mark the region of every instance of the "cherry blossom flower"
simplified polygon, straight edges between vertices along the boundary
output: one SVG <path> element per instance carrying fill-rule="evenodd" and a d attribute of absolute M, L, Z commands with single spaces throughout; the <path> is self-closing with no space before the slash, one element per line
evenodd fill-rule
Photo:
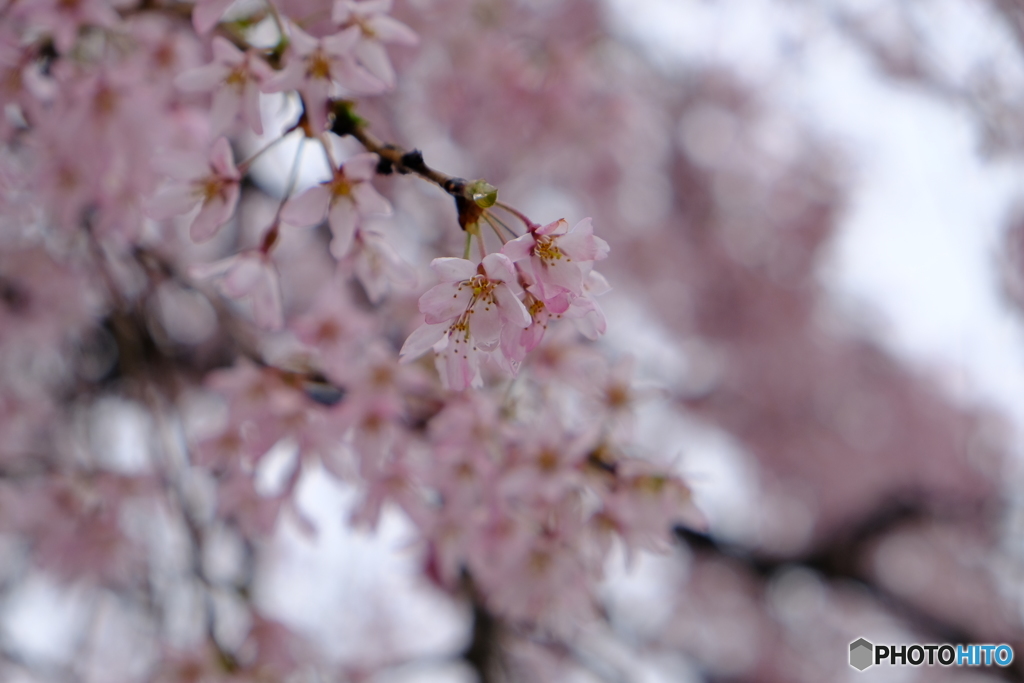
<path fill-rule="evenodd" d="M 241 175 L 234 162 L 228 139 L 222 137 L 215 141 L 207 163 L 193 157 L 166 158 L 163 162 L 177 182 L 170 183 L 157 193 L 150 205 L 150 216 L 158 220 L 165 219 L 187 212 L 198 205 L 202 206 L 190 225 L 190 234 L 193 240 L 204 241 L 211 238 L 221 226 L 228 222 L 234 212 L 240 193 L 239 183 Z"/>
<path fill-rule="evenodd" d="M 404 24 L 387 15 L 391 8 L 392 0 L 339 0 L 334 4 L 333 19 L 343 27 L 358 26 L 362 34 L 353 51 L 361 64 L 389 87 L 393 87 L 396 79 L 394 70 L 388 57 L 384 44 L 389 43 L 411 46 L 418 44 L 418 38 L 414 31 Z"/>
<path fill-rule="evenodd" d="M 210 279 L 215 281 L 220 292 L 229 299 L 247 299 L 251 301 L 254 320 L 259 327 L 269 330 L 275 330 L 283 328 L 283 306 L 277 271 L 267 254 L 260 250 L 247 250 L 213 263 L 194 267 L 190 271 L 192 276 L 198 279 Z"/>
<path fill-rule="evenodd" d="M 380 233 L 361 229 L 356 229 L 354 256 L 354 268 L 355 274 L 371 302 L 375 304 L 379 303 L 389 291 L 392 285 L 402 288 L 412 288 L 416 282 L 416 274 L 412 266 L 400 257 Z"/>
<path fill-rule="evenodd" d="M 327 101 L 340 87 L 352 94 L 377 94 L 387 89 L 387 85 L 357 63 L 354 48 L 362 35 L 358 26 L 353 26 L 338 33 L 318 39 L 314 38 L 297 27 L 292 26 L 290 36 L 291 40 L 284 69 L 262 86 L 265 93 L 298 90 L 303 98 L 306 112 L 314 132 L 320 132 L 325 128 L 327 121 Z"/>
<path fill-rule="evenodd" d="M 257 135 L 261 135 L 263 130 L 259 106 L 259 85 L 273 77 L 274 72 L 264 60 L 251 50 L 243 52 L 227 40 L 219 36 L 214 36 L 212 43 L 214 59 L 210 64 L 181 73 L 174 82 L 180 89 L 188 91 L 213 91 L 213 104 L 211 112 L 211 129 L 214 136 L 221 133 L 240 115 Z"/>
<path fill-rule="evenodd" d="M 528 264 L 539 295 L 546 302 L 554 303 L 561 292 L 568 292 L 577 296 L 582 294 L 584 277 L 592 262 L 606 258 L 609 251 L 608 243 L 594 235 L 591 218 L 581 220 L 571 231 L 564 219 L 531 230 L 524 235 L 507 243 L 501 251 L 514 262 Z M 554 307 L 555 312 L 563 312 Z"/>
<path fill-rule="evenodd" d="M 439 363 L 443 368 L 442 377 L 449 389 L 458 390 L 483 384 L 479 372 L 480 355 L 497 347 L 503 329 L 507 324 L 523 329 L 531 323 L 530 315 L 518 297 L 521 291 L 515 277 L 513 263 L 503 254 L 487 254 L 479 266 L 465 259 L 451 258 L 434 259 L 430 266 L 443 280 L 419 299 L 419 311 L 425 314 L 425 324 L 412 333 L 399 353 L 404 360 L 411 360 L 433 347 L 439 354 Z"/>
<path fill-rule="evenodd" d="M 369 182 L 374 176 L 379 158 L 374 154 L 361 154 L 351 158 L 335 171 L 331 179 L 308 190 L 287 202 L 280 215 L 285 222 L 301 227 L 318 224 L 326 213 L 332 233 L 331 252 L 337 258 L 342 258 L 351 250 L 356 228 L 360 218 L 375 214 L 387 214 L 391 212 L 390 203 L 377 192 Z"/>

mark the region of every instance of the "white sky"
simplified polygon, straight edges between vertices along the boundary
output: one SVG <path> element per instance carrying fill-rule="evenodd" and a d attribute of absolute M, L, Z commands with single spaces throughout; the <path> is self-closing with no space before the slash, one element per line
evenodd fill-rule
<path fill-rule="evenodd" d="M 1018 321 L 1000 301 L 995 265 L 1005 214 L 1024 186 L 1024 164 L 979 161 L 976 120 L 925 92 L 898 85 L 880 77 L 864 54 L 835 29 L 834 13 L 844 2 L 813 3 L 773 0 L 610 0 L 615 24 L 664 64 L 726 63 L 753 84 L 770 83 L 771 103 L 814 127 L 839 148 L 851 166 L 854 186 L 840 231 L 822 270 L 823 282 L 845 310 L 871 310 L 876 337 L 911 363 L 938 375 L 959 398 L 988 402 L 1013 417 L 1019 431 L 1024 426 L 1024 341 Z M 929 47 L 932 61 L 959 77 L 986 60 L 1005 62 L 1007 78 L 1019 79 L 1023 60 L 1009 36 L 980 3 L 963 0 L 938 0 L 921 4 L 921 37 Z M 898 2 L 845 3 L 881 21 Z"/>

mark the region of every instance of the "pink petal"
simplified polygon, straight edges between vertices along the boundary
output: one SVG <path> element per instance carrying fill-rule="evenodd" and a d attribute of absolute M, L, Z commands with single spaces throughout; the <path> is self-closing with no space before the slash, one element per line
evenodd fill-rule
<path fill-rule="evenodd" d="M 210 117 L 211 132 L 215 135 L 220 135 L 233 123 L 237 116 L 242 102 L 238 91 L 233 87 L 222 87 L 215 92 L 212 99 L 212 105 Z"/>
<path fill-rule="evenodd" d="M 205 33 L 212 29 L 220 20 L 227 8 L 232 4 L 233 0 L 199 0 L 193 9 L 192 18 L 194 27 L 198 33 Z"/>
<path fill-rule="evenodd" d="M 468 307 L 473 295 L 472 288 L 452 282 L 445 282 L 435 286 L 422 295 L 418 303 L 418 308 L 425 316 L 426 322 L 430 324 L 440 323 L 451 320 L 462 314 Z"/>
<path fill-rule="evenodd" d="M 205 202 L 190 227 L 190 237 L 197 242 L 202 242 L 212 238 L 220 227 L 229 221 L 233 214 L 239 195 L 239 189 L 236 183 L 225 188 L 224 194 L 215 196 Z"/>
<path fill-rule="evenodd" d="M 383 42 L 412 46 L 417 45 L 419 41 L 417 34 L 408 26 L 391 17 L 382 14 L 374 17 L 367 22 L 376 35 L 377 39 Z"/>
<path fill-rule="evenodd" d="M 513 264 L 509 257 L 501 253 L 491 253 L 484 257 L 482 264 L 485 272 L 490 279 L 505 282 L 515 282 L 515 273 Z"/>
<path fill-rule="evenodd" d="M 392 0 L 361 0 L 363 1 L 350 3 L 360 15 L 365 16 L 390 12 L 392 5 Z"/>
<path fill-rule="evenodd" d="M 338 0 L 334 5 L 332 13 L 332 21 L 338 24 L 343 24 L 347 22 L 353 13 L 352 3 L 347 0 Z"/>
<path fill-rule="evenodd" d="M 543 236 L 553 234 L 565 234 L 568 230 L 568 222 L 564 219 L 563 218 L 536 229 L 536 234 Z"/>
<path fill-rule="evenodd" d="M 331 253 L 337 258 L 342 258 L 351 250 L 356 226 L 358 221 L 358 215 L 351 201 L 343 198 L 338 198 L 332 202 L 329 211 L 328 220 L 333 237 L 330 247 Z"/>
<path fill-rule="evenodd" d="M 211 90 L 221 84 L 230 72 L 224 65 L 216 63 L 212 63 L 207 65 L 187 70 L 179 74 L 174 80 L 176 87 L 187 92 L 199 92 Z"/>
<path fill-rule="evenodd" d="M 230 298 L 240 298 L 251 293 L 264 275 L 263 271 L 264 267 L 257 256 L 250 252 L 241 255 L 220 283 L 220 288 L 224 295 Z"/>
<path fill-rule="evenodd" d="M 611 290 L 610 285 L 602 274 L 596 271 L 591 270 L 587 275 L 584 284 L 584 289 L 589 296 L 599 296 L 604 294 Z"/>
<path fill-rule="evenodd" d="M 319 133 L 326 127 L 327 117 L 327 104 L 331 88 L 331 81 L 321 78 L 311 78 L 306 80 L 300 85 L 299 89 L 303 97 L 307 115 L 314 132 Z"/>
<path fill-rule="evenodd" d="M 600 307 L 593 301 L 584 297 L 579 297 L 573 303 L 573 307 L 574 311 L 579 311 L 583 313 L 578 319 L 574 321 L 580 332 L 589 339 L 595 340 L 606 332 L 606 319 L 604 314 Z"/>
<path fill-rule="evenodd" d="M 583 276 L 579 266 L 576 263 L 561 259 L 548 263 L 534 258 L 533 264 L 545 299 L 555 296 L 563 289 L 578 295 L 582 293 Z"/>
<path fill-rule="evenodd" d="M 551 314 L 558 315 L 566 312 L 569 308 L 572 302 L 572 298 L 568 292 L 562 292 L 554 296 L 544 300 L 544 306 Z"/>
<path fill-rule="evenodd" d="M 283 312 L 283 306 L 278 279 L 275 271 L 270 264 L 264 264 L 262 276 L 252 290 L 253 317 L 256 325 L 263 329 L 272 331 L 281 329 L 284 325 Z"/>
<path fill-rule="evenodd" d="M 392 283 L 402 288 L 412 288 L 416 282 L 416 274 L 412 267 L 399 256 L 383 237 L 376 233 L 360 230 L 359 237 L 362 247 L 355 263 L 355 272 L 372 303 L 379 303 L 388 289 L 388 284 Z"/>
<path fill-rule="evenodd" d="M 354 156 L 346 160 L 342 165 L 341 169 L 347 179 L 354 181 L 366 181 L 370 180 L 375 176 L 377 167 L 379 162 L 379 158 L 376 154 L 368 153 L 362 153 Z"/>
<path fill-rule="evenodd" d="M 275 76 L 278 72 L 271 68 L 262 58 L 257 55 L 250 53 L 248 56 L 248 62 L 247 67 L 250 73 L 261 84 L 267 81 L 271 78 Z"/>
<path fill-rule="evenodd" d="M 179 180 L 190 180 L 202 177 L 208 174 L 209 170 L 208 160 L 200 154 L 195 152 L 183 152 L 175 150 L 170 150 L 157 155 L 153 162 L 154 169 Z"/>
<path fill-rule="evenodd" d="M 389 202 L 381 195 L 367 182 L 361 182 L 355 184 L 352 189 L 352 194 L 358 213 L 362 216 L 377 214 L 387 215 L 391 213 L 392 208 Z"/>
<path fill-rule="evenodd" d="M 207 264 L 199 264 L 191 266 L 188 270 L 190 276 L 195 279 L 200 280 L 208 280 L 222 277 L 230 271 L 240 259 L 240 255 L 235 255 Z"/>
<path fill-rule="evenodd" d="M 532 234 L 528 233 L 506 243 L 502 248 L 501 252 L 514 262 L 520 261 L 530 256 L 533 248 L 536 244 L 536 240 Z"/>
<path fill-rule="evenodd" d="M 327 36 L 320 39 L 320 45 L 325 52 L 335 56 L 347 56 L 358 42 L 361 36 L 361 29 L 357 26 L 352 26 L 338 33 Z"/>
<path fill-rule="evenodd" d="M 487 302 L 479 302 L 473 307 L 473 311 L 470 317 L 470 331 L 473 338 L 483 346 L 490 346 L 499 339 L 502 328 L 502 316 L 498 306 Z"/>
<path fill-rule="evenodd" d="M 212 41 L 212 49 L 215 60 L 233 66 L 237 66 L 243 63 L 245 59 L 245 53 L 224 37 L 220 36 L 215 36 Z"/>
<path fill-rule="evenodd" d="M 242 100 L 242 106 L 245 120 L 257 135 L 262 135 L 263 131 L 261 116 L 259 94 L 259 90 L 256 84 L 250 81 L 245 84 Z"/>
<path fill-rule="evenodd" d="M 315 225 L 322 221 L 327 211 L 331 196 L 330 191 L 326 186 L 321 184 L 311 188 L 296 197 L 289 199 L 282 210 L 281 216 L 282 220 L 291 225 L 298 227 L 306 227 Z"/>
<path fill-rule="evenodd" d="M 237 180 L 241 178 L 240 174 L 235 165 L 233 159 L 233 154 L 228 140 L 224 137 L 220 137 L 215 141 L 210 154 L 210 165 L 221 177 Z"/>
<path fill-rule="evenodd" d="M 388 86 L 360 65 L 351 56 L 336 60 L 332 63 L 331 76 L 340 85 L 353 93 L 366 95 L 377 94 L 388 90 Z"/>
<path fill-rule="evenodd" d="M 582 221 L 569 233 L 558 238 L 556 243 L 559 249 L 573 260 L 580 261 L 590 261 L 602 259 L 608 255 L 609 247 L 607 243 L 593 234 L 591 219 L 587 218 Z"/>
<path fill-rule="evenodd" d="M 364 40 L 357 45 L 354 51 L 358 60 L 372 75 L 376 77 L 389 88 L 393 88 L 396 82 L 396 75 L 383 44 L 375 40 Z"/>
<path fill-rule="evenodd" d="M 188 212 L 200 202 L 191 186 L 175 183 L 164 187 L 151 199 L 147 206 L 147 215 L 156 220 L 164 220 Z"/>
<path fill-rule="evenodd" d="M 273 93 L 293 90 L 298 88 L 303 83 L 305 72 L 305 66 L 302 59 L 293 55 L 291 59 L 282 70 L 277 72 L 271 77 L 261 83 L 260 90 L 266 93 Z"/>
<path fill-rule="evenodd" d="M 307 56 L 319 47 L 319 41 L 318 41 L 293 23 L 289 23 L 289 36 L 291 48 L 300 56 Z"/>
<path fill-rule="evenodd" d="M 408 337 L 399 353 L 400 362 L 408 362 L 420 356 L 439 342 L 444 336 L 448 325 L 443 324 L 426 324 L 419 327 Z"/>
<path fill-rule="evenodd" d="M 450 257 L 435 258 L 431 263 L 430 266 L 442 281 L 447 282 L 470 280 L 477 272 L 475 264 L 468 260 Z"/>
<path fill-rule="evenodd" d="M 522 302 L 512 292 L 507 286 L 500 285 L 494 289 L 494 293 L 502 318 L 511 324 L 523 328 L 525 328 L 531 324 L 532 318 Z"/>

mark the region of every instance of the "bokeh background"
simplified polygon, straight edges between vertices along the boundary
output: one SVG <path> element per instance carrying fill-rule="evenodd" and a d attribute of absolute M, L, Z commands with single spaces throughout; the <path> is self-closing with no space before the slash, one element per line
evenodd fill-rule
<path fill-rule="evenodd" d="M 554 645 L 514 633 L 500 643 L 514 659 L 564 681 L 875 681 L 1022 680 L 1024 663 L 1004 669 L 874 668 L 860 674 L 847 665 L 848 644 L 860 636 L 877 643 L 1009 643 L 1024 659 L 1024 474 L 1020 461 L 1024 418 L 1024 203 L 1024 8 L 1012 0 L 606 0 L 407 0 L 395 12 L 422 35 L 422 46 L 396 56 L 401 87 L 362 109 L 382 136 L 422 149 L 430 165 L 464 177 L 485 177 L 537 221 L 591 216 L 614 254 L 603 269 L 615 289 L 602 299 L 610 324 L 602 349 L 633 367 L 642 388 L 631 421 L 639 450 L 686 475 L 701 515 L 683 514 L 664 553 L 614 557 L 600 592 L 602 620 L 578 625 L 571 640 Z M 207 573 L 231 579 L 246 564 L 258 610 L 298 631 L 349 680 L 400 682 L 472 681 L 477 674 L 461 655 L 472 635 L 471 609 L 425 582 L 411 524 L 392 509 L 375 532 L 350 529 L 345 515 L 357 489 L 310 470 L 298 485 L 298 504 L 317 532 L 283 515 L 271 543 L 254 554 L 229 532 L 209 543 Z M 19 539 L 0 535 L 0 567 L 5 566 L 0 638 L 12 680 L 150 681 L 158 639 L 144 613 L 115 594 L 20 567 Z M 403 256 L 421 265 L 442 249 L 459 252 L 447 198 L 397 177 L 380 183 L 398 208 L 392 230 L 401 235 Z M 111 400 L 98 418 L 110 460 L 129 470 L 150 435 L 130 404 Z M 243 641 L 252 624 L 225 593 L 216 626 L 225 642 Z M 280 192 L 280 169 L 296 151 L 283 143 L 254 169 L 265 193 Z M 299 309 L 305 297 L 301 273 L 284 271 L 286 304 Z M 295 456 L 269 455 L 261 474 L 271 489 Z M 290 124 L 282 100 L 264 95 L 264 113 Z M 314 184 L 322 171 L 311 157 L 301 183 Z M 534 366 L 561 364 L 555 344 Z M 364 662 L 395 662 L 359 677 Z M 201 429 L 203 403 L 197 400 L 192 428 Z M 263 141 L 244 137 L 236 144 L 255 150 Z M 183 594 L 182 622 L 194 617 Z"/>

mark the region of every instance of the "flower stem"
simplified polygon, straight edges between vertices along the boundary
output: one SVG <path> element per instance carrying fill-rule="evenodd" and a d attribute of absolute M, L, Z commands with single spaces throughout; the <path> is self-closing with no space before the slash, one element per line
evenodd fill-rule
<path fill-rule="evenodd" d="M 524 223 L 525 226 L 530 230 L 540 227 L 540 226 L 529 219 L 526 215 L 509 205 L 499 201 L 494 205 L 510 213 L 515 216 Z"/>

